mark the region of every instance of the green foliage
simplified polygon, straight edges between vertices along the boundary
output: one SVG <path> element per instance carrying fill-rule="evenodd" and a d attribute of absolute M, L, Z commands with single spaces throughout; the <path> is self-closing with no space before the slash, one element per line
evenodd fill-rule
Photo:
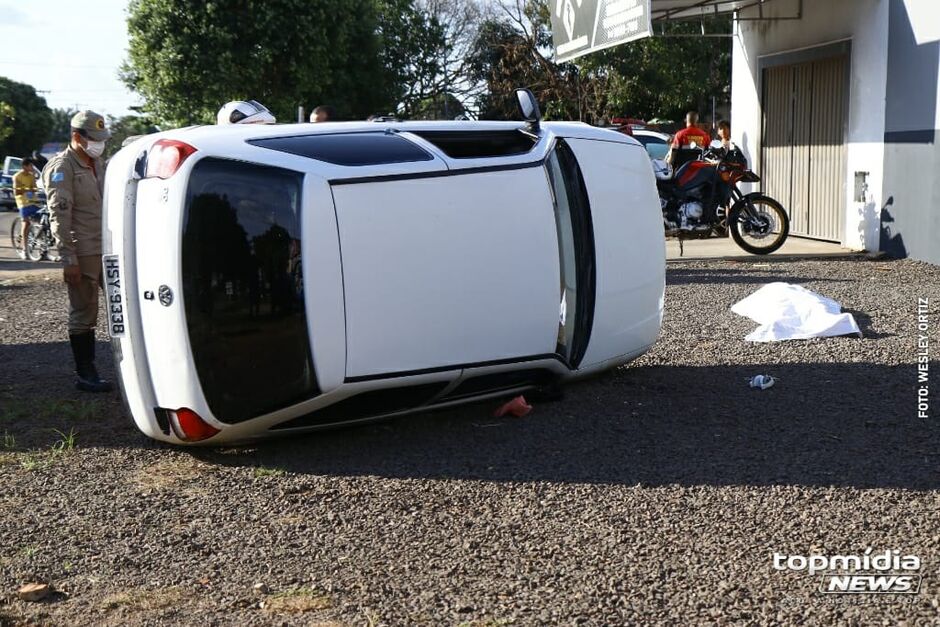
<path fill-rule="evenodd" d="M 609 115 L 625 115 L 646 119 L 657 117 L 680 120 L 688 110 L 695 109 L 703 113 L 709 110 L 712 96 L 721 104 L 730 99 L 731 37 L 702 38 L 697 36 L 702 26 L 696 22 L 675 24 L 669 28 L 669 33 L 675 35 L 694 35 L 689 37 L 676 36 L 670 37 L 655 36 L 628 43 L 582 57 L 576 61 L 580 69 L 587 74 L 608 76 L 606 110 Z M 730 18 L 711 19 L 707 32 L 731 32 Z"/>
<path fill-rule="evenodd" d="M 0 77 L 0 103 L 5 103 L 12 111 L 7 109 L 6 114 L 0 116 L 4 121 L 0 123 L 0 129 L 7 129 L 12 122 L 12 132 L 0 141 L 0 155 L 26 156 L 34 150 L 38 149 L 48 140 L 52 125 L 52 114 L 44 99 L 38 95 L 32 86 Z"/>
<path fill-rule="evenodd" d="M 121 73 L 125 83 L 143 97 L 147 121 L 166 126 L 213 122 L 220 105 L 234 99 L 256 99 L 268 106 L 281 122 L 294 121 L 297 106 L 334 105 L 340 119 L 364 119 L 368 114 L 393 112 L 404 118 L 452 118 L 471 105 L 483 119 L 516 118 L 515 87 L 528 87 L 536 93 L 546 119 L 580 119 L 594 124 L 613 116 L 680 118 L 691 107 L 707 112 L 712 96 L 725 103 L 730 96 L 730 38 L 655 37 L 624 44 L 565 63 L 555 63 L 551 53 L 550 2 L 541 0 L 493 3 L 474 0 L 270 0 L 264 4 L 252 0 L 131 0 L 128 11 L 129 55 Z M 671 24 L 670 34 L 697 34 L 700 23 Z M 728 18 L 713 19 L 706 25 L 708 32 L 731 32 Z"/>
<path fill-rule="evenodd" d="M 70 128 L 71 130 L 71 119 L 77 111 L 70 109 L 62 109 L 56 108 L 51 111 L 53 123 L 49 141 L 67 143 L 71 140 Z"/>
<path fill-rule="evenodd" d="M 731 38 L 671 37 L 656 36 L 620 45 L 587 55 L 569 63 L 556 64 L 552 59 L 549 5 L 545 0 L 527 0 L 514 10 L 508 9 L 482 25 L 472 51 L 468 79 L 486 84 L 486 90 L 477 103 L 482 118 L 504 118 L 517 116 L 513 89 L 525 86 L 533 90 L 547 119 L 576 119 L 596 124 L 612 116 L 681 118 L 690 107 L 705 112 L 712 96 L 722 104 L 730 98 Z M 670 34 L 697 34 L 702 25 L 697 22 L 671 25 Z M 730 32 L 730 18 L 715 18 L 706 25 L 708 32 Z"/>
<path fill-rule="evenodd" d="M 215 114 L 224 102 L 240 99 L 255 99 L 266 105 L 282 123 L 294 120 L 298 104 L 310 109 L 319 104 L 333 104 L 340 118 L 363 118 L 372 112 L 394 110 L 408 93 L 408 86 L 433 71 L 433 51 L 440 43 L 440 35 L 426 14 L 405 0 L 271 0 L 261 3 L 245 0 L 132 0 L 128 8 L 129 57 L 121 72 L 124 83 L 144 97 L 144 109 L 156 121 L 170 125 L 215 122 Z"/>
<path fill-rule="evenodd" d="M 466 110 L 463 104 L 454 95 L 447 93 L 442 93 L 435 96 L 429 96 L 413 104 L 410 116 L 415 119 L 428 120 L 453 120 L 465 114 Z"/>
<path fill-rule="evenodd" d="M 15 109 L 10 105 L 4 102 L 0 102 L 0 142 L 4 141 L 13 134 L 14 130 L 15 114 Z"/>
<path fill-rule="evenodd" d="M 146 117 L 133 115 L 118 117 L 108 116 L 108 127 L 112 135 L 106 146 L 104 158 L 108 159 L 114 154 L 121 149 L 124 141 L 132 137 L 153 133 L 159 130 L 150 119 Z"/>
<path fill-rule="evenodd" d="M 525 87 L 531 89 L 540 103 L 543 115 L 547 119 L 591 119 L 583 114 L 582 79 L 576 67 L 570 64 L 557 64 L 547 56 L 551 43 L 548 4 L 543 0 L 531 0 L 519 6 L 515 12 L 507 9 L 503 15 L 489 19 L 480 28 L 476 44 L 472 49 L 469 76 L 470 80 L 484 82 L 487 86 L 486 91 L 477 101 L 480 117 L 487 119 L 514 119 L 518 116 L 514 88 Z"/>
<path fill-rule="evenodd" d="M 442 93 L 436 81 L 442 69 L 442 52 L 446 46 L 444 28 L 435 17 L 416 7 L 413 0 L 383 0 L 379 5 L 377 29 L 383 77 L 387 82 L 383 90 L 387 95 L 388 107 L 375 112 L 397 111 L 404 118 L 415 116 L 426 100 Z"/>

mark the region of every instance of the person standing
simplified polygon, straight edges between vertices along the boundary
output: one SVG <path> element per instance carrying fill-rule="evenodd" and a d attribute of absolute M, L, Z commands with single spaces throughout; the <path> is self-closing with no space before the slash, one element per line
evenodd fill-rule
<path fill-rule="evenodd" d="M 686 127 L 675 134 L 669 153 L 667 154 L 666 161 L 671 164 L 674 168 L 678 168 L 683 163 L 675 163 L 677 155 L 681 155 L 684 161 L 688 160 L 687 152 L 700 151 L 709 145 L 710 139 L 709 133 L 697 126 L 698 118 L 698 113 L 694 111 L 689 111 L 686 116 Z"/>
<path fill-rule="evenodd" d="M 63 275 L 68 290 L 69 304 L 68 332 L 78 378 L 75 385 L 79 390 L 91 392 L 108 392 L 113 385 L 100 377 L 95 367 L 95 333 L 98 311 L 98 292 L 102 285 L 102 205 L 105 165 L 101 158 L 106 142 L 111 135 L 101 115 L 86 109 L 72 116 L 70 142 L 67 148 L 50 159 L 43 173 L 52 230 L 64 268 Z"/>
<path fill-rule="evenodd" d="M 720 147 L 725 150 L 725 152 L 729 151 L 731 147 L 731 137 L 730 122 L 723 119 L 717 123 L 717 134 L 720 141 Z"/>
<path fill-rule="evenodd" d="M 13 189 L 16 203 L 22 222 L 21 240 L 23 248 L 17 252 L 21 259 L 26 259 L 26 249 L 28 241 L 28 234 L 33 218 L 39 211 L 39 192 L 36 182 L 36 173 L 33 160 L 25 157 L 22 161 L 22 169 L 13 176 Z"/>

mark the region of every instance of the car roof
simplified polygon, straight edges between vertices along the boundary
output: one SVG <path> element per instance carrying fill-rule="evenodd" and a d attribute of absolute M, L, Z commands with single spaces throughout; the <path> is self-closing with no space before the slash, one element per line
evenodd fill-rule
<path fill-rule="evenodd" d="M 668 142 L 670 136 L 666 134 L 660 132 L 647 129 L 634 129 L 634 134 L 638 135 L 654 137 Z"/>
<path fill-rule="evenodd" d="M 437 132 L 465 133 L 526 132 L 526 123 L 517 121 L 463 121 L 371 122 L 350 122 L 301 123 L 293 124 L 246 124 L 197 126 L 171 130 L 140 137 L 121 150 L 135 151 L 146 150 L 158 140 L 181 141 L 193 147 L 205 157 L 220 157 L 250 161 L 302 171 L 312 171 L 329 180 L 340 180 L 493 166 L 526 164 L 546 157 L 556 138 L 593 140 L 630 145 L 643 150 L 642 143 L 618 132 L 595 127 L 579 122 L 542 122 L 539 136 L 531 151 L 455 158 L 424 133 Z M 264 140 L 325 137 L 339 138 L 344 135 L 362 138 L 363 133 L 378 134 L 401 134 L 402 138 L 417 143 L 430 159 L 377 161 L 373 163 L 344 163 L 286 150 L 282 151 L 260 145 Z"/>
<path fill-rule="evenodd" d="M 188 135 L 193 141 L 206 140 L 216 140 L 222 137 L 238 141 L 256 139 L 307 135 L 376 132 L 411 132 L 444 131 L 463 132 L 486 131 L 508 131 L 524 129 L 525 124 L 517 121 L 389 121 L 373 122 L 358 121 L 352 122 L 295 123 L 291 124 L 243 124 L 194 126 L 163 132 L 161 136 L 170 136 L 185 140 Z M 552 122 L 541 122 L 542 128 L 563 136 L 631 143 L 635 141 L 623 134 L 597 128 L 581 122 Z"/>

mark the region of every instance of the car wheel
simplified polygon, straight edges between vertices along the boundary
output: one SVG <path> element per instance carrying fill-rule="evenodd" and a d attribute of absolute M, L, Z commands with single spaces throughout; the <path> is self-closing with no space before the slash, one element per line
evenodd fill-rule
<path fill-rule="evenodd" d="M 42 225 L 38 224 L 33 224 L 30 228 L 27 237 L 27 242 L 26 255 L 29 260 L 34 261 L 39 261 L 45 258 L 47 253 L 48 248 L 44 234 Z"/>

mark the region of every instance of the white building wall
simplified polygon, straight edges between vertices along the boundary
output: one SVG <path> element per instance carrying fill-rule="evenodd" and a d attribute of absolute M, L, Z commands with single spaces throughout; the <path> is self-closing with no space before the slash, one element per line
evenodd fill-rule
<path fill-rule="evenodd" d="M 851 39 L 846 169 L 844 182 L 845 206 L 845 230 L 840 243 L 848 248 L 878 250 L 879 214 L 877 203 L 881 197 L 884 165 L 885 91 L 887 66 L 888 0 L 803 0 L 801 19 L 766 21 L 741 21 L 736 24 L 733 47 L 731 108 L 733 136 L 744 148 L 750 163 L 759 166 L 761 125 L 760 82 L 759 59 L 764 56 L 790 52 Z M 800 7 L 798 0 L 778 0 L 763 6 L 764 17 L 796 16 Z M 868 172 L 868 191 L 864 202 L 854 201 L 854 175 L 855 171 Z M 757 17 L 756 7 L 742 12 L 740 18 Z"/>

